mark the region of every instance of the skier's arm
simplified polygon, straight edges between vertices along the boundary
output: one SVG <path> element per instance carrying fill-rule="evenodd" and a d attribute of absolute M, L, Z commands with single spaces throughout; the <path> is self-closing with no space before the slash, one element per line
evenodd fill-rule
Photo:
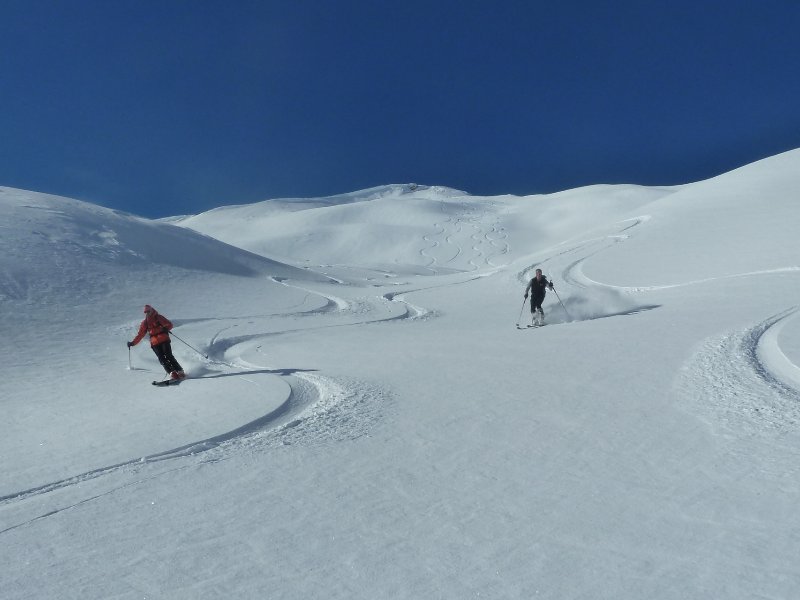
<path fill-rule="evenodd" d="M 173 324 L 167 318 L 162 315 L 159 315 L 159 322 L 162 327 L 162 329 L 165 333 L 171 331 L 172 327 L 173 329 Z"/>
<path fill-rule="evenodd" d="M 529 291 L 532 291 L 533 279 L 532 279 L 527 286 L 525 290 L 524 297 L 527 298 L 529 294 Z"/>
<path fill-rule="evenodd" d="M 136 336 L 130 343 L 131 346 L 134 346 L 138 344 L 144 336 L 147 330 L 146 320 L 143 320 L 139 328 L 138 332 Z"/>

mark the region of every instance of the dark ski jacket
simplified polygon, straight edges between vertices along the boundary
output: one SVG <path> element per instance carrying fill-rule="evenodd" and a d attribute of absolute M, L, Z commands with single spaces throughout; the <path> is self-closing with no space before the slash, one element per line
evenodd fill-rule
<path fill-rule="evenodd" d="M 541 279 L 532 278 L 525 290 L 525 297 L 527 297 L 530 291 L 532 298 L 536 299 L 543 299 L 546 294 L 546 289 L 553 289 L 552 283 L 547 280 L 546 276 L 542 275 Z"/>

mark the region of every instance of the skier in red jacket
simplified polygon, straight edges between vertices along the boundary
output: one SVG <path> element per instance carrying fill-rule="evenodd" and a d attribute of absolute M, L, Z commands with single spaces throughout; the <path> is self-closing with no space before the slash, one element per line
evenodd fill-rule
<path fill-rule="evenodd" d="M 135 338 L 127 343 L 128 347 L 135 346 L 141 341 L 145 334 L 149 332 L 151 347 L 166 372 L 175 380 L 184 378 L 185 374 L 182 368 L 172 353 L 169 332 L 173 327 L 172 323 L 148 304 L 144 306 L 145 318 L 142 322 Z"/>

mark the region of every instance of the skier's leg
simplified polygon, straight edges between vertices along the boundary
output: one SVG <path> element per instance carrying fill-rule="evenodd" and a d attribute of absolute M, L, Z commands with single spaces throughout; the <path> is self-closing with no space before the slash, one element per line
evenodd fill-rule
<path fill-rule="evenodd" d="M 172 352 L 171 347 L 171 342 L 166 340 L 161 346 L 163 347 L 163 351 L 167 365 L 171 367 L 169 372 L 182 372 L 183 370 L 181 366 L 175 358 Z"/>
<path fill-rule="evenodd" d="M 543 323 L 544 317 L 544 312 L 542 306 L 544 300 L 546 295 L 546 292 L 542 294 L 541 302 L 540 300 L 539 305 L 539 310 L 541 322 Z"/>
<path fill-rule="evenodd" d="M 540 309 L 540 300 L 532 298 L 531 303 L 531 308 L 532 306 L 531 312 L 532 316 L 531 317 L 531 325 L 535 325 L 538 312 Z"/>
<path fill-rule="evenodd" d="M 171 373 L 170 365 L 168 362 L 163 349 L 163 344 L 159 344 L 152 347 L 152 351 L 153 350 L 157 357 L 159 362 L 168 374 Z"/>

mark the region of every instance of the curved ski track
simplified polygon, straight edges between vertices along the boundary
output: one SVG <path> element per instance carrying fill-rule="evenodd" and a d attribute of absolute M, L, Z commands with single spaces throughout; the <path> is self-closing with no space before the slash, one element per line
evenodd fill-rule
<path fill-rule="evenodd" d="M 178 447 L 91 470 L 31 488 L 0 496 L 0 506 L 72 487 L 107 475 L 118 474 L 134 475 L 154 464 L 177 459 L 193 459 L 189 463 L 126 483 L 58 509 L 54 509 L 1 530 L 1 534 L 125 488 L 176 470 L 198 464 L 223 460 L 235 453 L 262 450 L 266 448 L 304 443 L 313 444 L 356 439 L 367 434 L 380 417 L 391 395 L 388 391 L 374 384 L 350 378 L 332 378 L 312 372 L 289 369 L 274 369 L 240 360 L 229 362 L 223 357 L 229 350 L 244 342 L 289 332 L 284 330 L 223 339 L 220 334 L 235 327 L 234 323 L 222 328 L 209 340 L 207 365 L 215 369 L 197 379 L 253 374 L 273 374 L 282 378 L 289 385 L 290 393 L 282 404 L 265 415 L 230 431 Z M 404 313 L 386 318 L 363 319 L 356 323 L 328 324 L 323 327 L 336 327 L 364 323 L 417 317 L 429 313 L 424 309 L 413 307 L 399 299 L 378 296 L 374 302 L 351 303 L 339 298 L 304 289 L 309 294 L 323 295 L 329 301 L 322 307 L 302 314 L 318 314 L 334 312 L 345 314 L 363 314 L 375 311 L 377 303 L 384 305 L 390 300 L 406 306 Z M 251 320 L 252 315 L 231 320 Z M 284 285 L 294 286 L 279 280 Z"/>
<path fill-rule="evenodd" d="M 618 222 L 613 231 L 608 234 L 590 238 L 564 242 L 541 252 L 542 259 L 536 263 L 530 264 L 516 274 L 517 281 L 526 287 L 536 268 L 542 268 L 546 271 L 549 264 L 554 272 L 560 272 L 560 279 L 557 283 L 550 272 L 551 279 L 556 285 L 556 291 L 547 293 L 555 297 L 547 318 L 549 324 L 557 323 L 592 320 L 601 318 L 631 315 L 660 307 L 654 304 L 640 304 L 622 295 L 626 290 L 595 282 L 583 276 L 580 267 L 585 260 L 602 252 L 617 243 L 623 242 L 630 237 L 626 232 L 646 222 L 651 218 L 647 214 Z M 613 290 L 606 306 L 600 306 L 588 300 L 581 292 L 591 288 L 595 297 L 599 289 Z M 565 284 L 575 291 L 571 294 L 558 294 L 564 290 L 560 283 Z"/>
<path fill-rule="evenodd" d="M 493 263 L 492 258 L 509 254 L 510 247 L 506 241 L 507 236 L 497 216 L 487 230 L 484 225 L 491 209 L 482 204 L 470 205 L 465 201 L 447 202 L 443 198 L 440 202 L 440 208 L 445 218 L 440 222 L 433 223 L 433 227 L 438 230 L 431 234 L 423 235 L 423 246 L 418 253 L 428 261 L 426 268 L 434 274 L 467 269 L 473 272 L 485 267 L 494 267 L 503 266 Z M 445 206 L 458 206 L 459 210 L 453 215 L 448 215 Z M 496 210 L 496 202 L 491 202 L 491 208 Z M 464 231 L 465 226 L 469 227 L 469 232 Z"/>
<path fill-rule="evenodd" d="M 73 487 L 89 481 L 113 474 L 135 475 L 152 465 L 166 461 L 188 459 L 189 463 L 140 478 L 0 530 L 0 534 L 172 471 L 207 462 L 216 462 L 241 451 L 254 451 L 277 446 L 304 443 L 318 443 L 355 439 L 367 434 L 386 406 L 390 393 L 377 385 L 352 379 L 333 378 L 307 371 L 272 369 L 240 360 L 232 363 L 225 360 L 225 355 L 234 347 L 245 342 L 299 330 L 279 330 L 236 337 L 222 336 L 236 326 L 236 321 L 268 318 L 272 315 L 233 317 L 232 323 L 218 330 L 208 342 L 206 364 L 213 369 L 203 378 L 253 374 L 275 374 L 286 381 L 290 389 L 287 399 L 271 412 L 230 431 L 168 450 L 102 467 L 0 497 L 1 506 Z M 320 327 L 340 327 L 393 320 L 430 318 L 435 312 L 412 304 L 404 298 L 411 290 L 349 301 L 340 297 L 295 285 L 275 276 L 275 282 L 327 300 L 320 308 L 279 315 L 308 317 L 333 314 L 357 319 L 344 323 L 326 323 Z M 509 250 L 502 228 L 495 223 L 486 234 L 474 223 L 479 217 L 469 216 L 467 208 L 454 221 L 448 217 L 451 229 L 437 225 L 445 242 L 453 247 L 453 254 L 446 262 L 451 263 L 464 252 L 454 239 L 467 221 L 475 231 L 470 236 L 474 254 L 467 262 L 474 271 L 480 268 L 476 260 L 482 257 L 486 265 L 494 267 L 490 260 L 491 256 L 507 254 Z M 479 248 L 484 238 L 495 251 L 487 255 Z M 395 314 L 386 306 L 399 306 L 403 309 Z M 431 265 L 437 265 L 440 260 L 431 256 Z M 344 281 L 329 277 L 336 283 L 347 285 Z M 436 239 L 430 248 L 437 247 L 440 242 Z M 474 274 L 464 281 L 477 278 Z M 206 320 L 196 318 L 192 323 Z"/>
<path fill-rule="evenodd" d="M 222 335 L 250 316 L 230 319 L 231 324 L 220 329 L 208 342 L 208 365 L 216 370 L 207 377 L 270 373 L 282 378 L 291 389 L 286 400 L 272 412 L 230 431 L 162 452 L 87 471 L 70 477 L 0 497 L 0 506 L 70 488 L 107 475 L 124 474 L 127 480 L 99 493 L 43 513 L 0 530 L 0 534 L 173 471 L 227 459 L 242 452 L 256 452 L 284 445 L 323 443 L 355 439 L 367 434 L 386 409 L 391 392 L 366 381 L 329 377 L 315 372 L 275 368 L 238 359 L 228 363 L 224 358 L 236 345 L 300 330 L 283 329 L 236 337 Z M 745 331 L 728 334 L 720 339 L 708 340 L 685 367 L 677 387 L 693 410 L 704 412 L 711 422 L 722 421 L 730 426 L 754 430 L 779 429 L 800 422 L 800 392 L 796 383 L 787 383 L 785 373 L 800 373 L 797 365 L 776 364 L 776 357 L 783 356 L 777 345 L 777 330 L 798 310 L 796 306 Z M 434 224 L 435 233 L 424 236 L 420 255 L 429 260 L 426 268 L 433 273 L 472 272 L 463 280 L 429 286 L 456 285 L 485 275 L 474 272 L 487 267 L 494 269 L 502 267 L 491 260 L 511 252 L 498 217 L 488 230 L 481 227 L 489 209 L 478 215 L 462 202 L 460 212 L 448 217 L 443 200 L 440 206 L 446 218 Z M 326 322 L 319 327 L 338 327 L 435 316 L 435 311 L 410 304 L 404 296 L 419 290 L 407 289 L 352 301 L 275 278 L 275 282 L 327 299 L 324 305 L 315 309 L 288 313 L 278 316 L 311 317 L 323 315 L 341 317 L 344 322 Z M 576 290 L 606 287 L 625 293 L 659 288 L 621 288 L 592 281 L 582 273 L 581 266 L 586 259 L 629 237 L 627 232 L 650 219 L 646 215 L 618 223 L 620 228 L 608 235 L 561 244 L 539 254 L 544 258 L 515 274 L 519 282 L 526 285 L 532 268 L 549 264 L 556 270 L 567 260 L 560 272 L 563 283 Z M 649 304 L 585 318 L 632 314 L 657 307 Z M 176 460 L 173 468 L 138 475 L 150 466 Z M 580 305 L 578 294 L 561 298 L 569 308 Z M 347 286 L 346 282 L 330 277 L 332 281 Z M 261 315 L 262 319 L 277 315 Z"/>
<path fill-rule="evenodd" d="M 800 423 L 800 367 L 792 362 L 780 348 L 778 334 L 786 323 L 800 314 L 800 307 L 793 306 L 743 331 L 730 332 L 720 337 L 707 340 L 685 365 L 676 384 L 679 395 L 690 412 L 700 414 L 710 425 L 749 435 L 795 431 Z M 603 288 L 611 293 L 629 296 L 638 293 L 694 285 L 720 280 L 800 271 L 800 266 L 743 273 L 661 286 L 616 286 L 592 280 L 583 274 L 582 265 L 587 259 L 627 239 L 630 230 L 648 221 L 647 215 L 621 222 L 624 227 L 608 235 L 561 245 L 563 249 L 554 249 L 539 263 L 530 266 L 517 274 L 518 281 L 527 285 L 532 269 L 551 263 L 556 266 L 569 256 L 574 256 L 561 271 L 562 281 L 578 292 L 592 288 L 595 294 Z M 637 306 L 611 314 L 601 314 L 585 317 L 590 318 L 631 314 L 659 307 L 651 304 Z M 566 306 L 574 308 L 577 302 L 572 297 L 564 298 Z"/>
<path fill-rule="evenodd" d="M 800 367 L 791 363 L 780 350 L 777 341 L 777 333 L 786 321 L 797 314 L 798 307 L 792 307 L 742 331 L 730 332 L 720 337 L 706 340 L 685 365 L 676 385 L 681 397 L 691 412 L 700 414 L 709 424 L 735 432 L 753 434 L 771 431 L 779 433 L 796 429 L 800 419 L 800 380 L 795 380 L 792 374 L 800 372 Z"/>

